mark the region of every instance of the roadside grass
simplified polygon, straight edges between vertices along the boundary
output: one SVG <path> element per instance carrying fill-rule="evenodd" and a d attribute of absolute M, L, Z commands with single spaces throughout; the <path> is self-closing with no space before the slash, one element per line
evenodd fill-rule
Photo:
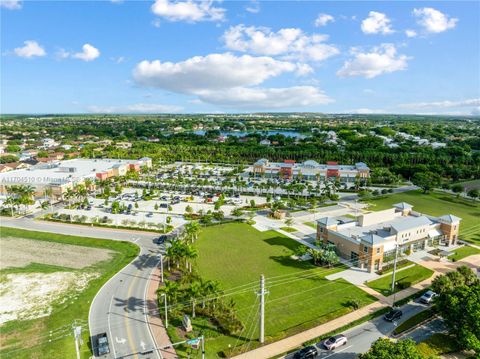
<path fill-rule="evenodd" d="M 395 328 L 394 333 L 396 335 L 398 335 L 416 326 L 422 322 L 428 319 L 433 317 L 434 313 L 432 309 L 427 309 L 416 314 L 406 320 Z"/>
<path fill-rule="evenodd" d="M 453 336 L 447 334 L 439 333 L 435 333 L 426 340 L 417 344 L 417 348 L 424 357 L 429 358 L 436 357 L 440 355 L 445 354 L 456 352 L 461 349 L 456 340 Z"/>
<path fill-rule="evenodd" d="M 409 260 L 405 260 L 401 261 L 398 261 L 397 264 L 396 269 L 398 270 L 414 264 L 414 263 Z M 393 263 L 388 269 L 384 270 L 382 270 L 382 275 L 384 275 L 393 272 Z"/>
<path fill-rule="evenodd" d="M 415 190 L 406 192 L 378 197 L 369 199 L 367 202 L 371 205 L 369 209 L 377 211 L 389 208 L 394 204 L 400 202 L 407 202 L 414 206 L 413 210 L 435 216 L 445 215 L 450 213 L 463 219 L 460 224 L 460 239 L 471 241 L 480 244 L 480 225 L 478 219 L 480 216 L 480 202 L 476 202 L 461 198 L 442 192 L 434 192 L 427 194 L 423 194 L 421 190 Z"/>
<path fill-rule="evenodd" d="M 448 260 L 449 259 L 453 261 L 457 261 L 469 256 L 477 254 L 480 254 L 480 249 L 475 248 L 475 247 L 468 246 L 464 246 L 454 250 L 452 255 L 448 256 Z"/>
<path fill-rule="evenodd" d="M 296 229 L 292 227 L 281 227 L 280 229 L 286 232 L 290 233 L 297 232 L 297 229 Z"/>
<path fill-rule="evenodd" d="M 374 302 L 376 299 L 344 280 L 329 281 L 324 277 L 345 269 L 343 265 L 332 268 L 315 267 L 310 263 L 290 258 L 301 244 L 274 231 L 261 232 L 248 225 L 239 222 L 204 228 L 195 244 L 198 251 L 197 269 L 202 278 L 220 281 L 222 289 L 227 290 L 243 285 L 243 291 L 230 296 L 235 301 L 238 315 L 245 326 L 244 332 L 231 336 L 218 333 L 214 335 L 209 327 L 206 343 L 207 357 L 214 358 L 226 352 L 251 349 L 258 346 L 258 299 L 255 291 L 259 289 L 257 283 L 261 274 L 266 276 L 266 288 L 269 292 L 266 301 L 266 317 L 265 326 L 266 342 L 272 342 L 328 321 L 352 311 L 352 302 L 356 302 L 361 307 Z"/>
<path fill-rule="evenodd" d="M 315 229 L 317 229 L 317 225 L 316 222 L 304 222 L 304 224 L 311 227 Z"/>
<path fill-rule="evenodd" d="M 432 276 L 434 272 L 431 270 L 417 264 L 415 266 L 405 269 L 397 271 L 395 281 L 396 283 L 395 288 L 395 292 L 397 292 Z M 392 294 L 391 289 L 392 276 L 388 275 L 372 281 L 367 282 L 367 286 L 375 290 L 385 296 L 388 296 Z"/>
<path fill-rule="evenodd" d="M 52 233 L 30 231 L 4 227 L 0 227 L 0 236 L 7 236 L 99 248 L 112 250 L 115 254 L 107 261 L 103 261 L 82 270 L 92 271 L 101 274 L 93 279 L 84 290 L 73 297 L 68 297 L 69 301 L 53 303 L 50 316 L 29 320 L 17 320 L 6 322 L 0 327 L 1 347 L 0 354 L 1 358 L 55 358 L 62 359 L 75 357 L 75 349 L 72 335 L 64 336 L 59 336 L 50 342 L 48 333 L 59 328 L 70 328 L 75 319 L 80 320 L 84 323 L 88 323 L 88 315 L 91 302 L 100 288 L 106 281 L 137 256 L 139 249 L 136 245 L 128 242 L 99 239 L 85 237 L 61 235 Z M 49 273 L 59 270 L 70 270 L 72 269 L 33 263 L 23 268 L 10 268 L 0 272 L 1 273 L 21 273 L 32 272 Z M 88 327 L 82 331 L 83 344 L 81 348 L 81 358 L 90 358 L 92 354 L 90 348 Z M 62 333 L 67 333 L 71 330 L 62 329 Z"/>

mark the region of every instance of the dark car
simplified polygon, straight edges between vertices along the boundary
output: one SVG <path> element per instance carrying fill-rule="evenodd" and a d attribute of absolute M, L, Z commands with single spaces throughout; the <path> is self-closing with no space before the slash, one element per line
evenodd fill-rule
<path fill-rule="evenodd" d="M 313 346 L 308 346 L 296 352 L 293 356 L 294 359 L 306 359 L 315 358 L 318 354 L 318 350 Z"/>
<path fill-rule="evenodd" d="M 166 203 L 161 203 L 160 206 L 160 208 L 168 208 L 168 204 Z"/>
<path fill-rule="evenodd" d="M 107 335 L 106 333 L 101 333 L 96 336 L 97 348 L 98 356 L 106 355 L 106 354 L 110 353 L 109 345 Z"/>
<path fill-rule="evenodd" d="M 162 244 L 168 239 L 167 235 L 162 235 L 158 237 L 159 238 L 154 239 L 154 243 L 158 244 Z"/>
<path fill-rule="evenodd" d="M 398 309 L 394 309 L 384 315 L 384 319 L 388 321 L 392 322 L 401 318 L 403 314 L 404 313 L 400 310 Z"/>

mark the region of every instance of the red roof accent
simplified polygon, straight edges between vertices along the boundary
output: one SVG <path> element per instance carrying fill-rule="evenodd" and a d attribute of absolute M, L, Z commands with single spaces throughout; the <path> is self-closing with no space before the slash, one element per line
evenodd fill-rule
<path fill-rule="evenodd" d="M 295 164 L 295 160 L 284 160 L 284 163 L 289 164 Z"/>
<path fill-rule="evenodd" d="M 338 165 L 338 162 L 334 161 L 327 161 L 327 165 Z"/>

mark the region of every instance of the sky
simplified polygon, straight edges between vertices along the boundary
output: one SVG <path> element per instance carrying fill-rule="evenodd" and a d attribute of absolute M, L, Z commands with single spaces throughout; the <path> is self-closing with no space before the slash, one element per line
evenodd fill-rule
<path fill-rule="evenodd" d="M 370 1 L 195 1 L 191 0 L 121 1 L 31 1 L 1 0 L 0 113 L 223 113 L 268 112 L 379 113 L 480 115 L 480 2 L 476 1 Z"/>

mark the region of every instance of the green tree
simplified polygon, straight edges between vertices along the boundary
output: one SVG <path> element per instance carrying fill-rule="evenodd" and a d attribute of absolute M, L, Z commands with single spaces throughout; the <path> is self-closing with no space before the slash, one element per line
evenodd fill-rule
<path fill-rule="evenodd" d="M 474 200 L 475 200 L 480 197 L 480 191 L 477 189 L 472 189 L 467 192 L 467 194 L 468 196 Z"/>
<path fill-rule="evenodd" d="M 428 172 L 419 172 L 415 173 L 412 179 L 412 183 L 422 189 L 424 193 L 427 193 L 432 189 L 436 187 L 441 183 L 441 179 L 439 175 L 435 173 L 426 171 Z"/>
<path fill-rule="evenodd" d="M 385 338 L 380 338 L 374 342 L 368 352 L 359 355 L 359 359 L 424 359 L 422 355 L 418 350 L 415 342 L 411 339 L 402 340 L 395 342 Z"/>

